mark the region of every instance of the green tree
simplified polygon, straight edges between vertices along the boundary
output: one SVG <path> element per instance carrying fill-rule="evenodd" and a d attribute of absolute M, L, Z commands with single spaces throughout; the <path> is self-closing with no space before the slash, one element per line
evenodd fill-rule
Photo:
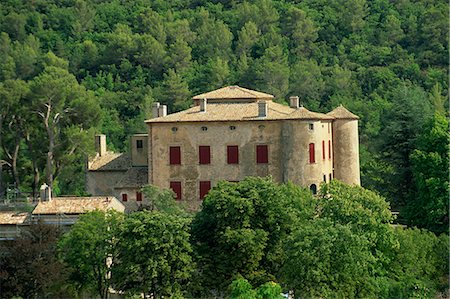
<path fill-rule="evenodd" d="M 164 79 L 161 84 L 157 92 L 157 97 L 163 104 L 167 104 L 170 113 L 173 112 L 188 108 L 190 103 L 190 93 L 188 85 L 184 79 L 172 69 L 169 69 L 167 73 L 164 75 Z"/>
<path fill-rule="evenodd" d="M 150 295 L 154 298 L 161 298 L 182 296 L 183 287 L 187 282 L 194 268 L 191 255 L 192 251 L 189 241 L 189 220 L 185 218 L 155 211 L 151 213 L 145 211 L 134 213 L 128 216 L 120 227 L 117 237 L 117 243 L 111 271 L 114 288 L 128 293 Z"/>
<path fill-rule="evenodd" d="M 61 259 L 70 270 L 69 280 L 75 285 L 79 292 L 86 291 L 92 294 L 96 294 L 103 298 L 107 298 L 110 285 L 110 271 L 109 267 L 113 253 L 115 240 L 114 236 L 116 228 L 122 220 L 123 216 L 116 212 L 110 212 L 106 213 L 99 211 L 94 211 L 81 216 L 77 222 L 72 226 L 71 230 L 62 237 L 58 245 Z"/>

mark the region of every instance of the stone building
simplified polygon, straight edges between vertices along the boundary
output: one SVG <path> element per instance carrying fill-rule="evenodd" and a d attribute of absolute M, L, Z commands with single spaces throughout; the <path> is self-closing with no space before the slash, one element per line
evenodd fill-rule
<path fill-rule="evenodd" d="M 264 176 L 271 175 L 276 182 L 291 182 L 308 188 L 315 193 L 321 182 L 328 182 L 334 178 L 350 184 L 360 184 L 358 129 L 358 117 L 341 106 L 326 114 L 312 112 L 299 105 L 299 97 L 291 97 L 289 106 L 274 102 L 272 95 L 235 86 L 229 86 L 193 97 L 195 105 L 187 110 L 167 115 L 167 107 L 156 102 L 153 107 L 153 118 L 146 121 L 149 134 L 132 137 L 131 148 L 132 161 L 127 170 L 121 169 L 121 176 L 135 167 L 144 167 L 147 175 L 146 182 L 162 188 L 170 188 L 176 193 L 177 199 L 191 202 L 195 206 L 219 180 L 236 181 L 242 180 L 247 176 Z M 110 163 L 114 164 L 114 159 L 106 158 L 107 163 L 93 161 L 88 172 L 91 177 L 88 188 L 94 194 L 106 183 L 110 187 L 117 186 L 112 192 L 123 192 L 117 197 L 130 201 L 124 190 L 127 184 L 119 184 L 118 173 L 104 173 L 99 170 Z M 114 155 L 119 160 L 120 155 L 111 153 L 105 155 Z M 139 189 L 129 188 L 135 193 Z M 97 158 L 102 156 L 101 148 Z M 95 167 L 96 163 L 103 166 Z"/>

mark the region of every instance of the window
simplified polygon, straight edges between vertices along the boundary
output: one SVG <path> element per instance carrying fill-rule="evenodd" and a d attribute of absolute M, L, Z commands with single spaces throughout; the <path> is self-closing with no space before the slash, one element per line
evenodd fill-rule
<path fill-rule="evenodd" d="M 211 159 L 210 154 L 210 146 L 199 146 L 199 164 L 210 164 Z"/>
<path fill-rule="evenodd" d="M 314 124 L 313 123 L 309 123 L 309 130 L 314 130 Z"/>
<path fill-rule="evenodd" d="M 211 188 L 211 182 L 209 181 L 200 181 L 199 188 L 200 189 L 199 196 L 200 200 L 203 200 L 204 198 L 207 194 Z"/>
<path fill-rule="evenodd" d="M 331 142 L 329 139 L 328 144 L 328 149 L 329 155 L 328 156 L 330 160 L 331 158 L 331 154 L 332 156 L 331 151 Z"/>
<path fill-rule="evenodd" d="M 136 201 L 142 201 L 142 192 L 136 192 Z"/>
<path fill-rule="evenodd" d="M 256 160 L 257 164 L 267 164 L 268 162 L 268 146 L 266 145 L 257 145 L 256 148 Z"/>
<path fill-rule="evenodd" d="M 175 132 L 179 129 L 176 127 L 172 127 L 171 131 L 172 129 L 172 132 Z"/>
<path fill-rule="evenodd" d="M 317 194 L 317 186 L 315 184 L 311 184 L 313 185 L 310 185 L 310 190 L 314 195 Z"/>
<path fill-rule="evenodd" d="M 315 163 L 315 147 L 314 143 L 310 143 L 309 146 L 309 162 L 311 163 Z"/>
<path fill-rule="evenodd" d="M 323 181 L 326 182 L 326 175 L 324 173 L 323 177 Z"/>
<path fill-rule="evenodd" d="M 171 146 L 170 149 L 170 165 L 180 165 L 181 163 L 181 151 L 179 146 Z"/>
<path fill-rule="evenodd" d="M 170 183 L 170 187 L 176 195 L 175 198 L 177 200 L 181 200 L 182 196 L 181 182 L 177 181 L 171 181 Z"/>
<path fill-rule="evenodd" d="M 235 130 L 237 128 L 234 126 L 230 126 L 229 129 L 231 130 Z"/>
<path fill-rule="evenodd" d="M 143 140 L 136 140 L 136 148 L 138 149 L 142 149 L 143 147 Z"/>
<path fill-rule="evenodd" d="M 227 163 L 230 164 L 238 164 L 239 162 L 239 153 L 238 146 L 227 146 Z"/>
<path fill-rule="evenodd" d="M 331 123 L 328 123 L 328 133 L 330 133 L 330 131 Z"/>
<path fill-rule="evenodd" d="M 202 131 L 207 131 L 208 129 L 208 128 L 204 126 L 202 127 L 201 128 Z"/>
<path fill-rule="evenodd" d="M 332 178 L 332 174 L 330 172 L 329 176 L 329 180 L 331 183 Z"/>
<path fill-rule="evenodd" d="M 128 200 L 128 195 L 126 194 L 122 194 L 122 201 L 125 202 Z"/>
<path fill-rule="evenodd" d="M 325 147 L 325 141 L 322 141 L 322 152 L 323 160 L 327 159 L 326 158 Z"/>

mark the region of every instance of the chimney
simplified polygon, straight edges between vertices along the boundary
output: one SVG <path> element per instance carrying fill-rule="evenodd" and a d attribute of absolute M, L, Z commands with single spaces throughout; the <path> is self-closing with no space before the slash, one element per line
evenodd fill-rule
<path fill-rule="evenodd" d="M 160 103 L 158 102 L 156 102 L 152 104 L 152 118 L 156 118 L 159 117 L 159 111 Z"/>
<path fill-rule="evenodd" d="M 158 110 L 158 116 L 161 117 L 167 116 L 167 106 L 165 105 L 159 105 Z"/>
<path fill-rule="evenodd" d="M 51 201 L 51 189 L 45 182 L 40 188 L 40 197 L 41 201 Z"/>
<path fill-rule="evenodd" d="M 200 111 L 202 112 L 206 112 L 207 99 L 205 98 L 206 99 L 202 99 L 200 102 Z"/>
<path fill-rule="evenodd" d="M 100 156 L 104 156 L 106 153 L 106 135 L 102 134 L 99 134 L 95 135 L 95 147 L 96 151 L 99 155 Z"/>
<path fill-rule="evenodd" d="M 300 108 L 299 107 L 299 97 L 297 96 L 292 96 L 289 98 L 290 102 L 290 107 L 296 109 Z"/>
<path fill-rule="evenodd" d="M 267 102 L 265 101 L 258 101 L 258 117 L 266 117 L 267 115 Z"/>

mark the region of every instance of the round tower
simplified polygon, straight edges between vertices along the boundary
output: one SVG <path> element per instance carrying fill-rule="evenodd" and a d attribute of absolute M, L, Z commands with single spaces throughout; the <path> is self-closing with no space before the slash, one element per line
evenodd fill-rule
<path fill-rule="evenodd" d="M 356 185 L 360 185 L 360 174 L 359 151 L 358 117 L 341 105 L 332 111 L 326 114 L 335 118 L 332 126 L 333 162 L 334 178 L 348 184 Z"/>

